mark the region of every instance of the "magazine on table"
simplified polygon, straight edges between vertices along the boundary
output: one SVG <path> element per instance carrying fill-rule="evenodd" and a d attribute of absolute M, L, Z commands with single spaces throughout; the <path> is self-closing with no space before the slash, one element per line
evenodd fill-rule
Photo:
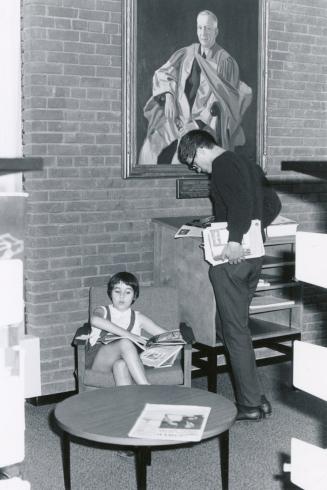
<path fill-rule="evenodd" d="M 147 403 L 128 434 L 129 437 L 148 439 L 157 439 L 185 441 L 200 441 L 204 431 L 210 412 L 211 408 L 206 406 L 178 405 L 151 404 Z"/>
<path fill-rule="evenodd" d="M 229 234 L 226 222 L 216 222 L 211 224 L 211 226 L 206 228 L 202 231 L 203 236 L 205 260 L 213 265 L 217 265 L 228 262 L 228 258 L 223 260 L 221 256 L 223 249 L 228 242 Z M 252 220 L 249 231 L 243 235 L 242 245 L 244 250 L 245 258 L 251 258 L 260 257 L 265 254 L 261 231 L 261 224 L 260 220 Z"/>
<path fill-rule="evenodd" d="M 157 368 L 162 367 L 168 367 L 173 365 L 179 352 L 186 343 L 179 329 L 174 329 L 176 330 L 167 331 L 157 335 L 153 336 L 146 340 L 146 344 L 143 344 L 137 340 L 137 338 L 130 339 L 145 352 L 141 353 L 140 358 L 143 364 L 148 366 Z M 108 333 L 105 337 L 101 339 L 101 342 L 105 344 L 124 338 L 124 335 L 119 335 Z"/>

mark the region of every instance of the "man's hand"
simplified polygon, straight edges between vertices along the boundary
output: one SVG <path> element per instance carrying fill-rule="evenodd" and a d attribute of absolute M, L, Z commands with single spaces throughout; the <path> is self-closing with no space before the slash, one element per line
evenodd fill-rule
<path fill-rule="evenodd" d="M 225 246 L 222 252 L 221 256 L 223 260 L 227 259 L 230 264 L 236 264 L 241 262 L 245 259 L 244 252 L 243 248 L 241 244 L 237 242 L 228 242 Z"/>
<path fill-rule="evenodd" d="M 174 96 L 170 93 L 166 93 L 165 96 L 165 117 L 169 120 L 174 121 L 176 116 L 177 116 L 177 111 L 176 104 Z"/>

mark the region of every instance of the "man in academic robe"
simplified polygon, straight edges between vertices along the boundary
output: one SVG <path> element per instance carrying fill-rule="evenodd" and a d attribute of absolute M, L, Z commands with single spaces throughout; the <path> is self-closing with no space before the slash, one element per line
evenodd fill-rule
<path fill-rule="evenodd" d="M 239 79 L 239 70 L 237 62 L 221 47 L 215 42 L 218 34 L 218 19 L 211 11 L 201 11 L 197 17 L 197 33 L 199 42 L 183 48 L 174 53 L 165 64 L 156 71 L 153 78 L 153 94 L 146 104 L 143 112 L 148 122 L 148 131 L 140 152 L 138 161 L 138 165 L 152 165 L 160 163 L 179 164 L 176 152 L 177 142 L 183 134 L 192 129 L 203 129 L 211 133 L 217 142 L 226 150 L 231 150 L 245 143 L 245 137 L 241 125 L 242 118 L 252 99 L 252 89 Z"/>

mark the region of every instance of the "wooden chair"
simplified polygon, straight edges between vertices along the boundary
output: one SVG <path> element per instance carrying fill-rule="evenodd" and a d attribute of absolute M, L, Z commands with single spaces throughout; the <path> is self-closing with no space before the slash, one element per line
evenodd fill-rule
<path fill-rule="evenodd" d="M 189 341 L 182 349 L 182 353 L 177 359 L 172 367 L 155 369 L 150 367 L 145 367 L 147 377 L 151 384 L 176 385 L 191 386 L 191 367 L 192 347 L 191 347 L 193 336 L 192 329 L 183 324 L 179 324 L 179 307 L 177 293 L 176 289 L 171 287 L 160 287 L 142 286 L 140 296 L 137 300 L 135 308 L 143 313 L 168 330 L 180 328 L 185 338 Z M 112 373 L 105 373 L 91 369 L 86 369 L 85 364 L 87 353 L 86 346 L 88 341 L 75 338 L 90 331 L 90 325 L 88 323 L 78 329 L 73 340 L 73 344 L 76 350 L 76 355 L 77 367 L 76 371 L 77 385 L 78 392 L 96 388 L 103 388 L 115 385 L 114 379 Z M 108 304 L 107 288 L 105 284 L 104 286 L 90 287 L 89 306 L 89 318 L 95 306 Z"/>

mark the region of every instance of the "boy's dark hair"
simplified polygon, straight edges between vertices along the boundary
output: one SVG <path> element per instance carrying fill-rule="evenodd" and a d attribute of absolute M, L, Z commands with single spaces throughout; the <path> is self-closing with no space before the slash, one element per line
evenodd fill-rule
<path fill-rule="evenodd" d="M 134 294 L 134 298 L 133 302 L 138 298 L 139 294 L 139 284 L 138 280 L 134 274 L 127 272 L 123 271 L 115 274 L 111 277 L 108 283 L 107 289 L 107 293 L 110 299 L 112 300 L 112 292 L 115 286 L 121 282 L 133 288 Z"/>
<path fill-rule="evenodd" d="M 191 161 L 193 161 L 197 149 L 201 147 L 204 148 L 212 148 L 216 145 L 216 141 L 211 134 L 205 131 L 201 130 L 192 130 L 184 135 L 181 139 L 178 146 L 178 157 L 179 161 L 183 164 L 190 165 Z"/>

